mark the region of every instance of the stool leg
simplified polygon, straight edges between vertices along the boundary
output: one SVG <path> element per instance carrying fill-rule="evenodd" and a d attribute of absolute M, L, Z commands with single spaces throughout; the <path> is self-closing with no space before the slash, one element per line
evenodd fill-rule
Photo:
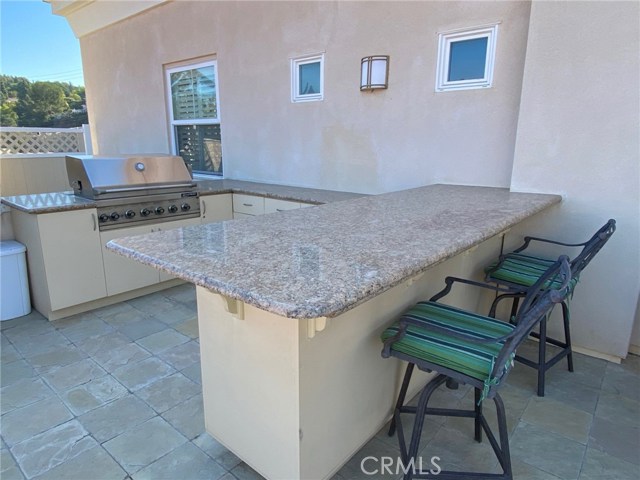
<path fill-rule="evenodd" d="M 495 318 L 496 314 L 497 307 L 500 301 L 509 298 L 513 298 L 511 312 L 509 322 L 512 323 L 512 319 L 517 313 L 518 308 L 519 304 L 519 300 L 521 295 L 516 293 L 508 293 L 499 295 L 494 299 L 491 305 L 488 315 L 490 317 Z"/>
<path fill-rule="evenodd" d="M 474 388 L 474 408 L 475 412 L 474 425 L 474 439 L 478 442 L 482 442 L 482 428 L 481 424 L 482 410 L 482 404 L 480 401 L 481 396 L 481 392 L 478 388 Z"/>
<path fill-rule="evenodd" d="M 540 321 L 539 340 L 538 365 L 537 366 L 538 378 L 537 395 L 540 397 L 544 397 L 545 385 L 546 361 L 546 334 L 547 318 L 546 316 Z"/>
<path fill-rule="evenodd" d="M 567 355 L 568 369 L 570 372 L 574 372 L 571 341 L 570 330 L 570 317 L 569 308 L 565 301 L 562 302 L 563 317 L 565 338 L 565 343 L 569 351 Z"/>
<path fill-rule="evenodd" d="M 514 320 L 517 314 L 518 309 L 519 305 L 519 299 L 521 299 L 517 296 L 516 295 L 513 299 L 511 311 L 509 319 L 509 323 L 514 323 Z"/>
<path fill-rule="evenodd" d="M 499 303 L 502 298 L 502 296 L 498 296 L 493 300 L 488 316 L 494 318 L 495 318 L 495 315 L 498 303 Z"/>
<path fill-rule="evenodd" d="M 508 434 L 508 429 L 506 419 L 506 414 L 504 404 L 500 396 L 496 393 L 494 398 L 494 402 L 496 406 L 500 446 L 500 450 L 499 461 L 503 469 L 506 478 L 512 480 L 513 477 L 510 456 L 510 452 Z"/>
<path fill-rule="evenodd" d="M 496 296 L 491 305 L 490 310 L 488 316 L 494 318 L 495 318 L 497 307 L 500 301 L 504 300 L 504 299 L 509 297 L 511 295 L 502 294 Z"/>
<path fill-rule="evenodd" d="M 443 384 L 447 378 L 445 375 L 440 374 L 429 382 L 421 392 L 418 404 L 416 408 L 414 425 L 410 445 L 406 455 L 401 455 L 404 461 L 409 463 L 412 459 L 416 460 L 425 419 L 425 412 L 430 398 L 437 388 Z M 414 474 L 413 469 L 408 469 L 404 476 L 404 480 L 411 480 Z"/>
<path fill-rule="evenodd" d="M 408 388 L 412 374 L 415 364 L 411 363 L 408 363 L 403 380 L 394 411 L 400 409 L 404 404 Z M 388 436 L 394 436 L 396 429 L 396 416 L 394 415 L 391 421 L 390 427 L 388 432 Z"/>

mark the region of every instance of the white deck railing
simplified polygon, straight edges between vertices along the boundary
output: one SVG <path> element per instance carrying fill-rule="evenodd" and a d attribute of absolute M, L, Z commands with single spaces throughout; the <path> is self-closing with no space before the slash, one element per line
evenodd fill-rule
<path fill-rule="evenodd" d="M 0 154 L 6 155 L 29 154 L 70 153 L 75 152 L 91 153 L 91 144 L 88 124 L 78 128 L 4 127 L 0 127 Z"/>

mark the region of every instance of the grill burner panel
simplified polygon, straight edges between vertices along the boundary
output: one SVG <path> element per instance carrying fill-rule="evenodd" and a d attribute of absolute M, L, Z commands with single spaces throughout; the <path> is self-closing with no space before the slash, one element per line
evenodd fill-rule
<path fill-rule="evenodd" d="M 100 230 L 103 231 L 130 226 L 171 221 L 180 219 L 195 218 L 200 216 L 200 209 L 199 198 L 196 192 L 191 192 L 180 195 L 154 195 L 121 199 L 115 199 L 99 201 L 97 209 Z"/>

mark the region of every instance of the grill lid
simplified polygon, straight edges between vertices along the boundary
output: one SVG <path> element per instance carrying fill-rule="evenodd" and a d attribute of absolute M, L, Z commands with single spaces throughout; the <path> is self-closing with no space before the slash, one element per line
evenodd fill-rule
<path fill-rule="evenodd" d="M 117 198 L 140 195 L 179 192 L 195 188 L 191 174 L 181 157 L 170 155 L 154 154 L 152 155 L 133 155 L 99 156 L 86 155 L 66 156 L 66 167 L 70 185 L 73 189 L 75 194 L 89 199 Z"/>

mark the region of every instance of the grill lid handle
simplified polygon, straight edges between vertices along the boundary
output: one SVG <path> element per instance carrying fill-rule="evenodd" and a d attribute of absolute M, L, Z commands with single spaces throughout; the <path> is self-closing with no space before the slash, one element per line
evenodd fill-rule
<path fill-rule="evenodd" d="M 118 193 L 123 192 L 141 191 L 154 190 L 160 188 L 191 188 L 195 186 L 195 182 L 188 182 L 186 183 L 158 184 L 151 184 L 142 186 L 126 187 L 100 188 L 94 188 L 94 192 L 97 194 Z"/>

